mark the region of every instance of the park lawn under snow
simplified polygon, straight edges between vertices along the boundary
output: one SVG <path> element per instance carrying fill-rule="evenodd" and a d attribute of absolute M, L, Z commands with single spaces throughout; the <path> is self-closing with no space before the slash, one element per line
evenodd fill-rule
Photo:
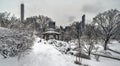
<path fill-rule="evenodd" d="M 75 64 L 74 65 L 75 57 L 70 55 L 61 54 L 61 52 L 60 52 L 53 46 L 47 43 L 50 43 L 42 39 L 41 40 L 43 41 L 39 42 L 40 38 L 35 37 L 37 38 L 36 39 L 34 43 L 34 46 L 33 46 L 31 51 L 27 52 L 29 53 L 20 57 L 22 58 L 18 59 L 18 57 L 9 58 L 5 59 L 1 56 L 0 57 L 0 66 L 79 66 Z M 91 60 L 83 59 L 82 58 L 82 63 L 87 65 L 94 66 L 120 66 L 120 61 L 115 60 L 106 58 L 100 57 L 100 61 L 98 63 L 94 58 L 93 56 Z M 115 45 L 114 47 L 116 47 Z"/>
<path fill-rule="evenodd" d="M 114 40 L 112 40 L 110 45 L 109 43 L 109 48 L 110 48 L 119 52 L 120 52 L 120 43 L 118 41 Z"/>

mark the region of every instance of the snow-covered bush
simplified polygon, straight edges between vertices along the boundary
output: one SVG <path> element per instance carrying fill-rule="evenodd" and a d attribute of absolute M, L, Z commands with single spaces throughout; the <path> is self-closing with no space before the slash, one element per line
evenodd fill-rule
<path fill-rule="evenodd" d="M 17 30 L 13 30 L 5 28 L 1 28 L 0 26 L 0 53 L 4 58 L 17 56 L 18 55 L 22 52 L 26 51 L 27 49 L 31 49 L 30 48 L 33 44 L 33 42 L 32 33 L 31 33 L 27 31 Z"/>
<path fill-rule="evenodd" d="M 69 43 L 62 41 L 56 40 L 52 39 L 54 40 L 49 40 L 48 43 L 52 45 L 58 50 L 62 53 L 66 53 L 68 48 L 70 48 L 70 47 Z"/>

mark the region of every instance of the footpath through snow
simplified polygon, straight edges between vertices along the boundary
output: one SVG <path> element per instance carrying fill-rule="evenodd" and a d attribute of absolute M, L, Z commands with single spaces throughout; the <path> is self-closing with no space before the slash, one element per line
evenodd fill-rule
<path fill-rule="evenodd" d="M 64 58 L 66 57 L 64 56 L 57 50 L 52 46 L 48 44 L 44 44 L 44 42 L 37 43 L 40 41 L 38 41 L 39 39 L 38 37 L 36 41 L 35 42 L 35 46 L 34 44 L 32 52 L 28 55 L 25 56 L 27 57 L 22 57 L 24 58 L 20 59 L 24 61 L 20 61 L 24 64 L 21 66 L 74 66 L 76 65 L 71 63 L 73 62 L 66 62 L 68 61 Z"/>
<path fill-rule="evenodd" d="M 30 50 L 29 54 L 25 55 L 18 60 L 18 58 L 17 57 L 13 58 L 4 59 L 0 58 L 0 66 L 78 66 L 71 61 L 68 61 L 68 58 L 62 54 L 52 46 L 48 44 L 44 44 L 44 41 L 39 43 L 39 38 L 36 38 L 36 41 L 34 43 L 34 47 L 33 45 L 31 52 Z"/>

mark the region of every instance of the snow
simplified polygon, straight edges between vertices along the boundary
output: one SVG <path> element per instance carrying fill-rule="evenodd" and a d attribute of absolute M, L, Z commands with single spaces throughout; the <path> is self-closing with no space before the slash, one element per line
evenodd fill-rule
<path fill-rule="evenodd" d="M 65 53 L 67 48 L 71 47 L 70 46 L 67 42 L 62 41 L 58 40 L 60 41 L 52 39 L 47 41 L 48 43 L 49 44 L 53 46 L 55 47 L 53 48 L 55 48 L 61 52 L 61 53 Z"/>
<path fill-rule="evenodd" d="M 47 30 L 47 31 L 42 34 L 61 34 L 58 32 L 54 30 L 56 29 L 50 28 L 48 29 Z"/>
<path fill-rule="evenodd" d="M 18 57 L 4 59 L 1 55 L 0 57 L 0 66 L 20 66 L 20 64 L 17 58 Z"/>
<path fill-rule="evenodd" d="M 108 45 L 109 47 L 110 48 L 117 51 L 120 51 L 120 43 L 118 41 L 114 40 L 110 42 L 112 43 Z"/>
<path fill-rule="evenodd" d="M 25 51 L 30 48 L 33 44 L 34 38 L 33 39 L 32 34 L 26 31 L 22 32 L 24 31 L 19 30 L 15 30 L 11 29 L 3 28 L 0 27 L 0 54 L 5 57 L 13 57 L 19 55 L 17 54 L 21 54 L 21 52 Z"/>
<path fill-rule="evenodd" d="M 0 62 L 0 66 L 78 66 L 76 65 L 70 61 L 66 60 L 69 59 L 67 57 L 63 55 L 51 45 L 47 44 L 44 44 L 44 41 L 39 43 L 39 39 L 38 37 L 34 43 L 34 47 L 33 45 L 32 49 L 29 54 L 26 55 L 22 57 L 18 60 L 18 58 L 17 57 L 13 58 L 3 59 L 1 57 Z"/>
<path fill-rule="evenodd" d="M 83 61 L 81 61 L 85 64 L 87 64 L 91 66 L 120 66 L 120 61 L 111 59 L 100 57 L 100 61 L 93 60 L 95 59 L 89 60 L 83 59 Z"/>
<path fill-rule="evenodd" d="M 47 31 L 42 34 L 61 34 L 59 32 L 53 31 Z"/>
<path fill-rule="evenodd" d="M 68 66 L 63 64 L 65 64 L 65 61 L 60 52 L 53 48 L 51 45 L 47 44 L 39 43 L 35 42 L 35 45 L 33 47 L 33 51 L 28 55 L 24 58 L 21 58 L 24 60 L 22 61 L 23 65 L 21 66 L 40 66 L 38 65 L 43 66 Z"/>
<path fill-rule="evenodd" d="M 35 42 L 34 40 L 34 45 L 33 45 L 31 50 L 24 55 L 21 55 L 20 59 L 17 58 L 19 57 L 10 57 L 6 59 L 4 59 L 1 55 L 0 58 L 0 66 L 80 66 L 75 64 L 74 65 L 75 58 L 76 57 L 68 54 L 63 54 L 58 50 L 69 47 L 68 43 L 69 44 L 71 44 L 66 42 L 55 40 L 53 40 L 47 41 L 43 39 L 36 37 Z M 100 56 L 100 61 L 96 61 L 93 55 L 91 60 L 83 59 L 82 58 L 82 63 L 90 66 L 120 66 L 120 61 L 107 58 L 101 57 Z M 114 48 L 118 47 L 118 44 L 120 47 L 120 43 L 116 42 L 113 41 L 113 43 L 109 45 L 109 47 Z M 58 45 L 58 49 L 55 45 L 54 47 L 54 42 L 53 44 L 49 43 L 54 41 L 56 41 L 55 44 L 60 44 L 62 43 L 63 45 L 64 46 Z M 98 45 L 95 46 L 98 47 L 99 47 L 99 51 L 100 51 L 104 48 L 102 46 Z M 72 41 L 71 43 L 74 48 L 74 44 Z M 115 49 L 117 50 L 120 48 Z M 61 46 L 61 48 L 59 47 Z"/>

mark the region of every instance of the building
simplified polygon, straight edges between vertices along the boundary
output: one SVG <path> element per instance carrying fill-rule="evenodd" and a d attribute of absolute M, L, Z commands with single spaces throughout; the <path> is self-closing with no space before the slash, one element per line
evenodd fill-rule
<path fill-rule="evenodd" d="M 82 17 L 82 27 L 86 26 L 85 25 L 85 13 Z"/>
<path fill-rule="evenodd" d="M 20 11 L 21 9 L 20 13 L 21 11 L 21 22 L 25 21 L 24 20 L 24 6 L 23 2 L 20 6 Z"/>
<path fill-rule="evenodd" d="M 45 32 L 43 34 L 43 38 L 47 40 L 52 39 L 54 39 L 59 40 L 60 38 L 60 33 L 55 31 L 55 29 L 51 28 L 50 28 Z"/>
<path fill-rule="evenodd" d="M 53 21 L 49 22 L 48 27 L 48 28 L 52 28 L 55 29 L 55 22 L 51 22 Z"/>
<path fill-rule="evenodd" d="M 59 40 L 60 38 L 60 33 L 56 31 L 55 26 L 55 22 L 49 22 L 48 24 L 48 28 L 47 29 L 43 34 L 43 38 L 47 40 L 52 39 L 54 39 Z"/>

